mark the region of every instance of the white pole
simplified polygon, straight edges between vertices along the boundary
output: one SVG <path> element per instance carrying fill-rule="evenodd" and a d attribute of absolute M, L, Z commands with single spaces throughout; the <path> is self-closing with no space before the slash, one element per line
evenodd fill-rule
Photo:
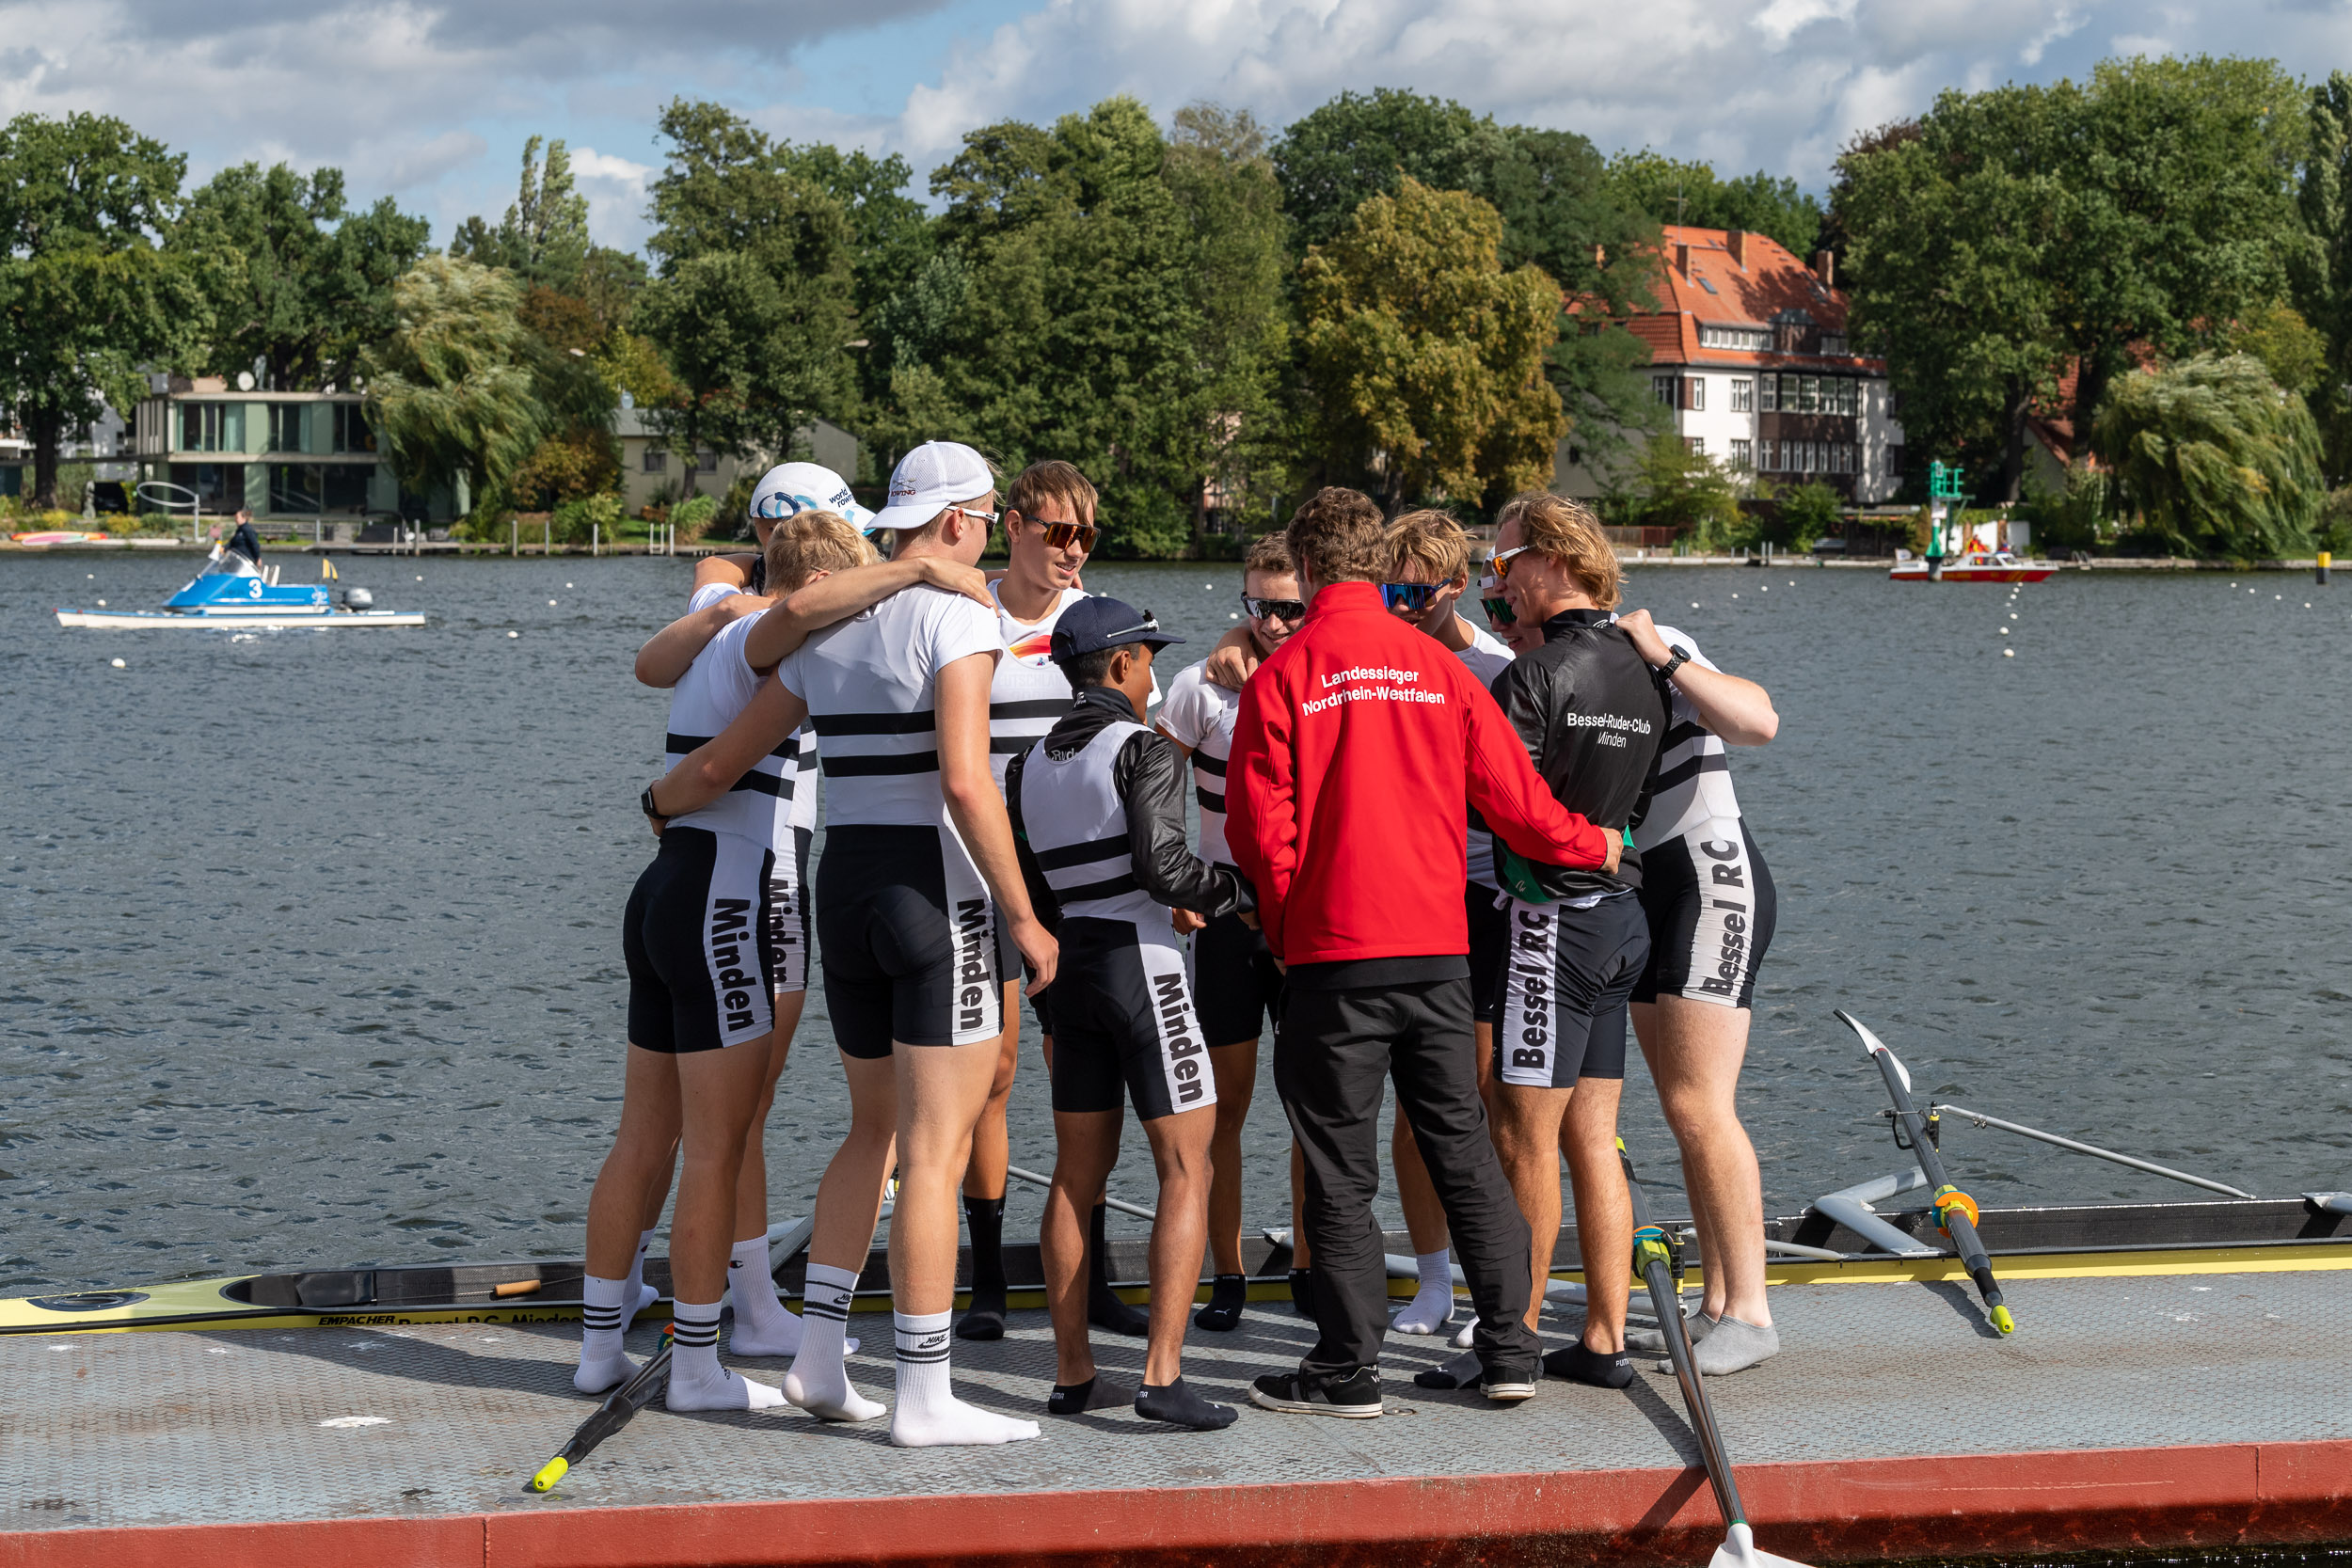
<path fill-rule="evenodd" d="M 592 521 L 592 558 L 600 555 L 600 523 Z"/>

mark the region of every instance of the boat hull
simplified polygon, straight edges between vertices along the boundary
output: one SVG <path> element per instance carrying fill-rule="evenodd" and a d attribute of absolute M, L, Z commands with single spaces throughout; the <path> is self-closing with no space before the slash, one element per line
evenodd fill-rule
<path fill-rule="evenodd" d="M 61 607 L 56 612 L 61 627 L 127 630 L 175 628 L 295 629 L 299 628 L 421 627 L 428 623 L 421 612 L 359 611 L 294 607 L 184 613 L 163 611 L 86 611 Z"/>
<path fill-rule="evenodd" d="M 1947 564 L 1943 569 L 1940 580 L 1958 582 L 2005 582 L 2036 583 L 2047 580 L 2057 570 L 2053 566 L 2017 563 L 2003 565 L 1984 565 Z M 1896 581 L 1923 582 L 1932 580 L 1925 562 L 1901 562 L 1889 571 L 1889 578 Z"/>

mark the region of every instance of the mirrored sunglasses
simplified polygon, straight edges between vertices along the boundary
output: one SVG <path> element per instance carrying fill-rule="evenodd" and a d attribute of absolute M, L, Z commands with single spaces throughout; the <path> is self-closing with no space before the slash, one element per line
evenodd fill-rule
<path fill-rule="evenodd" d="M 1303 619 L 1307 607 L 1303 601 L 1295 599 L 1263 598 L 1244 594 L 1241 600 L 1247 613 L 1254 619 L 1295 622 Z"/>
<path fill-rule="evenodd" d="M 1420 613 L 1427 609 L 1439 590 L 1439 585 L 1423 583 L 1382 583 L 1380 589 L 1385 607 L 1391 611 L 1402 610 L 1410 613 Z"/>
<path fill-rule="evenodd" d="M 1042 524 L 1045 543 L 1053 549 L 1067 549 L 1074 546 L 1083 553 L 1091 553 L 1100 533 L 1098 526 L 1068 522 L 1051 522 Z"/>

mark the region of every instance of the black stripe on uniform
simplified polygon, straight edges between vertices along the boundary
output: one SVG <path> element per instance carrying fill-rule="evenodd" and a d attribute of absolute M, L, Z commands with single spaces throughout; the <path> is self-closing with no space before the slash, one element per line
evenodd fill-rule
<path fill-rule="evenodd" d="M 665 748 L 668 752 L 684 755 L 710 743 L 714 737 L 681 735 L 672 733 L 665 736 Z M 797 737 L 788 737 L 779 745 L 768 754 L 781 759 L 791 759 L 796 753 Z"/>
<path fill-rule="evenodd" d="M 812 716 L 810 721 L 818 736 L 872 736 L 929 733 L 936 728 L 936 714 L 931 709 L 909 713 L 853 713 Z"/>
<path fill-rule="evenodd" d="M 1069 887 L 1055 886 L 1054 891 L 1057 900 L 1066 907 L 1073 903 L 1116 897 L 1139 891 L 1140 884 L 1131 872 L 1095 882 Z"/>
<path fill-rule="evenodd" d="M 827 752 L 820 757 L 821 771 L 829 778 L 920 774 L 938 771 L 939 764 L 936 749 L 911 752 L 844 756 Z"/>
<path fill-rule="evenodd" d="M 990 703 L 989 714 L 992 720 L 1045 718 L 1057 720 L 1070 712 L 1074 703 L 1074 697 L 1060 699 L 1036 699 Z"/>
<path fill-rule="evenodd" d="M 1713 771 L 1728 771 L 1728 759 L 1724 753 L 1716 752 L 1692 758 L 1659 774 L 1653 787 L 1653 794 L 1662 793 L 1705 772 Z"/>
<path fill-rule="evenodd" d="M 1035 858 L 1041 870 L 1049 871 L 1101 861 L 1129 850 L 1130 840 L 1122 834 L 1086 843 L 1066 846 L 1038 853 Z"/>
<path fill-rule="evenodd" d="M 1196 786 L 1195 794 L 1197 802 L 1202 810 L 1221 814 L 1225 814 L 1225 796 L 1221 793 L 1213 793 L 1206 789 Z"/>
<path fill-rule="evenodd" d="M 1220 777 L 1227 775 L 1228 760 L 1209 756 L 1203 752 L 1196 750 L 1189 760 L 1197 769 Z"/>

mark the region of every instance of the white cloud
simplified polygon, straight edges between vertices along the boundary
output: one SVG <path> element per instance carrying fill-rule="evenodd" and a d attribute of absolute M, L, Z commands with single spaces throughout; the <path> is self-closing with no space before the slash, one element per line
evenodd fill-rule
<path fill-rule="evenodd" d="M 567 150 L 577 188 L 590 202 L 590 234 L 599 244 L 629 246 L 643 239 L 644 197 L 655 167 L 599 151 L 590 146 Z"/>

